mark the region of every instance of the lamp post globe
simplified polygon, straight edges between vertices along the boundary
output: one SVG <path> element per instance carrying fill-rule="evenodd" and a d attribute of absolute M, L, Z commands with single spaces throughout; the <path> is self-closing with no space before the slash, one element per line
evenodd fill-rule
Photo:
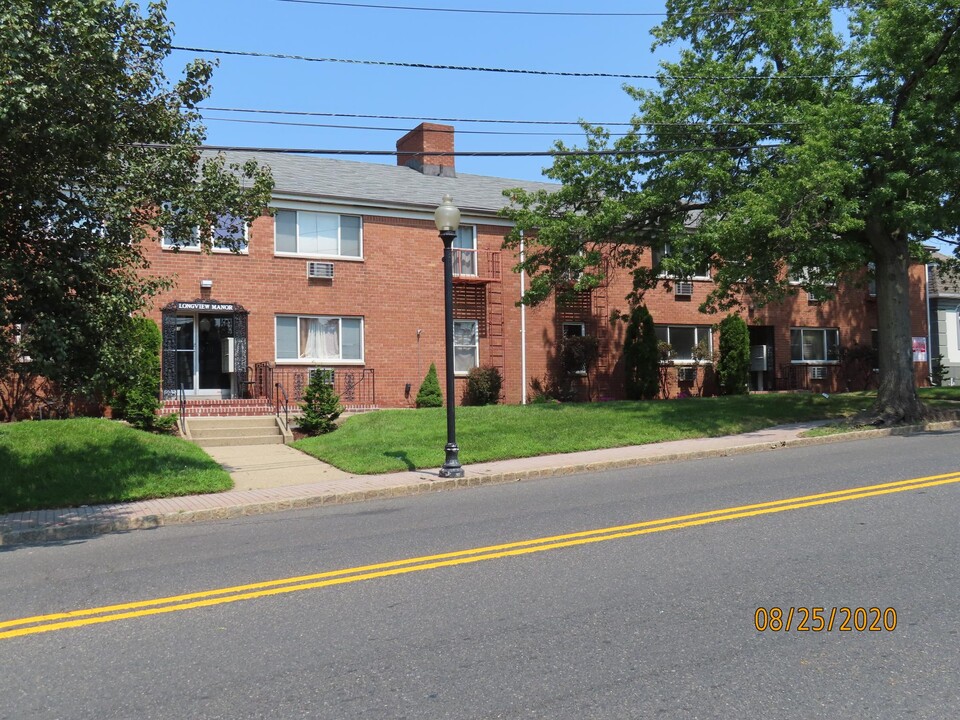
<path fill-rule="evenodd" d="M 440 476 L 446 478 L 457 478 L 464 477 L 464 471 L 459 461 L 459 448 L 456 442 L 455 411 L 455 387 L 453 341 L 453 270 L 452 245 L 457 233 L 460 221 L 460 211 L 454 204 L 450 195 L 446 193 L 434 214 L 435 223 L 443 245 L 445 329 L 445 356 L 447 441 L 445 447 L 445 461 L 439 472 Z"/>

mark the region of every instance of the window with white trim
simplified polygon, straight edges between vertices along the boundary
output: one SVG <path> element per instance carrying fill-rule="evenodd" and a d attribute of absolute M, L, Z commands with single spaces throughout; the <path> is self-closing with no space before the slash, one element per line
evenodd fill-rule
<path fill-rule="evenodd" d="M 337 257 L 362 258 L 362 218 L 357 215 L 347 215 L 295 210 L 276 210 L 274 218 L 275 226 L 275 253 L 279 255 L 300 255 L 316 257 Z"/>
<path fill-rule="evenodd" d="M 562 325 L 562 331 L 563 337 L 586 337 L 585 324 L 581 322 L 564 322 Z M 576 374 L 585 375 L 587 372 L 586 364 L 576 370 Z"/>
<path fill-rule="evenodd" d="M 363 340 L 363 320 L 359 317 L 302 316 L 279 315 L 275 319 L 276 341 L 276 361 L 281 362 L 314 362 L 319 363 L 338 362 L 363 362 L 364 357 Z"/>
<path fill-rule="evenodd" d="M 655 325 L 655 332 L 659 341 L 665 342 L 671 345 L 674 355 L 673 360 L 681 362 L 693 362 L 695 351 L 700 343 L 705 341 L 709 356 L 712 356 L 713 348 L 712 328 L 708 326 L 681 326 Z"/>
<path fill-rule="evenodd" d="M 234 247 L 241 253 L 246 253 L 248 249 L 248 226 L 240 217 L 226 213 L 218 216 L 211 229 L 211 249 L 215 252 L 232 252 Z M 173 237 L 173 233 L 164 229 L 161 233 L 161 247 L 168 249 L 178 248 L 182 250 L 200 250 L 199 229 L 194 228 L 189 238 L 181 239 Z"/>
<path fill-rule="evenodd" d="M 453 264 L 453 274 L 458 275 L 464 275 L 473 276 L 477 275 L 476 228 L 472 226 L 460 226 L 452 244 Z"/>
<path fill-rule="evenodd" d="M 653 267 L 658 270 L 659 277 L 680 277 L 674 273 L 659 270 L 664 259 L 673 256 L 675 251 L 678 253 L 684 253 L 684 248 L 678 248 L 674 249 L 671 243 L 664 243 L 664 245 L 653 247 Z M 697 263 L 694 269 L 693 275 L 682 279 L 711 280 L 709 259 Z"/>
<path fill-rule="evenodd" d="M 839 330 L 835 328 L 791 328 L 791 363 L 830 363 L 837 362 L 839 357 Z"/>
<path fill-rule="evenodd" d="M 457 376 L 468 373 L 470 369 L 479 366 L 478 320 L 454 320 L 454 371 Z"/>

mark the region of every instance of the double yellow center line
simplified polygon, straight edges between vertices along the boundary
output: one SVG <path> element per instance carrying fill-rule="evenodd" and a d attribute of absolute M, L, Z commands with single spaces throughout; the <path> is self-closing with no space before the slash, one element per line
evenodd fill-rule
<path fill-rule="evenodd" d="M 553 536 L 368 565 L 142 601 L 23 618 L 0 622 L 0 640 L 65 629 L 188 610 L 434 569 L 541 552 L 733 520 L 806 508 L 960 482 L 960 472 L 950 473 L 780 500 Z"/>

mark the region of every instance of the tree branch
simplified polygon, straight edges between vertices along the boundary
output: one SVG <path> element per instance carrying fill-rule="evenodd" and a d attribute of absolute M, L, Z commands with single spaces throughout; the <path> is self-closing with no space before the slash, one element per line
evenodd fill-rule
<path fill-rule="evenodd" d="M 930 69 L 934 67 L 940 59 L 960 26 L 960 15 L 957 15 L 952 22 L 944 30 L 938 42 L 922 62 L 920 67 L 915 70 L 899 89 L 894 103 L 891 121 L 891 129 L 897 127 L 900 115 L 909 100 L 914 88 Z"/>

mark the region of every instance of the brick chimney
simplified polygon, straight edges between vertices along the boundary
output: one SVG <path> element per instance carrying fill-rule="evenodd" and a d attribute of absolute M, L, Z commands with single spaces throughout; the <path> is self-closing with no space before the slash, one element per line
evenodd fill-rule
<path fill-rule="evenodd" d="M 440 156 L 427 154 L 417 155 L 412 153 L 454 152 L 454 126 L 426 123 L 422 123 L 398 140 L 396 144 L 398 165 L 412 168 L 426 175 L 449 177 L 456 177 L 455 160 L 452 155 Z"/>

